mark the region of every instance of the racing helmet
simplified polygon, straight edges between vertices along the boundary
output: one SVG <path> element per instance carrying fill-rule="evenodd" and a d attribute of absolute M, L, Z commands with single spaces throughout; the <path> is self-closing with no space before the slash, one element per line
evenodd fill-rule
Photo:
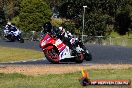
<path fill-rule="evenodd" d="M 67 31 L 67 35 L 68 34 L 71 32 Z"/>
<path fill-rule="evenodd" d="M 50 22 L 46 22 L 43 26 L 43 28 L 45 32 L 49 32 L 50 33 L 52 29 L 52 24 Z"/>
<path fill-rule="evenodd" d="M 62 31 L 63 29 L 62 25 L 60 28 L 59 26 L 59 30 Z"/>
<path fill-rule="evenodd" d="M 7 25 L 11 25 L 11 22 L 8 22 Z"/>
<path fill-rule="evenodd" d="M 63 33 L 65 32 L 65 30 L 62 26 L 58 28 L 60 29 L 59 30 Z"/>

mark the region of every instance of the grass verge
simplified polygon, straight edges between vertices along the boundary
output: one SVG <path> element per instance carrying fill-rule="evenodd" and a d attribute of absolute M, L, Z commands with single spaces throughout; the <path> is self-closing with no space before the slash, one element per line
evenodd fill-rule
<path fill-rule="evenodd" d="M 131 32 L 128 36 L 128 32 L 126 35 L 121 35 L 123 36 L 120 35 L 116 32 L 112 32 L 111 35 L 108 36 L 112 38 L 110 39 L 109 37 L 106 41 L 106 42 L 110 42 L 112 45 L 116 45 L 127 46 L 132 46 L 132 34 Z"/>
<path fill-rule="evenodd" d="M 10 74 L 0 73 L 0 87 L 5 88 L 85 88 L 80 85 L 78 80 L 81 76 L 81 72 L 74 72 L 76 73 L 59 74 L 51 74 L 36 76 L 28 76 L 16 73 Z M 90 79 L 127 79 L 132 80 L 132 68 L 129 68 L 125 69 L 94 69 L 88 70 L 90 73 Z M 132 85 L 128 86 L 87 86 L 87 88 L 131 88 L 132 86 Z"/>
<path fill-rule="evenodd" d="M 3 47 L 0 46 L 0 62 L 16 61 L 24 60 L 35 59 L 43 58 L 44 56 L 42 52 L 32 50 L 28 49 L 13 48 Z"/>

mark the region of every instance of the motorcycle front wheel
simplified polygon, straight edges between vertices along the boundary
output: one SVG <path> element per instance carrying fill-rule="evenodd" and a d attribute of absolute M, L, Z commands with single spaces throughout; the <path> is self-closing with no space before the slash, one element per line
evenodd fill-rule
<path fill-rule="evenodd" d="M 15 42 L 16 38 L 15 36 L 10 36 L 6 38 L 8 39 L 8 40 L 12 42 Z"/>
<path fill-rule="evenodd" d="M 44 53 L 46 58 L 47 58 L 48 61 L 54 64 L 60 63 L 59 62 L 59 56 L 57 50 L 54 48 L 50 48 L 52 49 L 45 49 Z"/>

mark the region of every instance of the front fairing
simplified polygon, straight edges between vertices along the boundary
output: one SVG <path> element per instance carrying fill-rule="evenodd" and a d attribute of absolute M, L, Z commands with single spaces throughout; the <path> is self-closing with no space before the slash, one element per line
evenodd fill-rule
<path fill-rule="evenodd" d="M 4 30 L 4 36 L 7 36 L 9 34 L 9 30 Z"/>
<path fill-rule="evenodd" d="M 55 43 L 55 39 L 49 36 L 49 34 L 45 34 L 44 36 L 43 34 L 43 38 L 40 40 L 40 48 L 44 49 L 43 48 L 47 45 L 50 44 L 54 44 Z"/>
<path fill-rule="evenodd" d="M 42 48 L 42 49 L 46 47 L 48 45 L 52 45 L 56 47 L 59 51 L 60 52 L 62 52 L 66 46 L 60 39 L 57 39 L 49 36 L 49 34 L 45 34 L 41 40 L 40 41 L 40 48 Z"/>

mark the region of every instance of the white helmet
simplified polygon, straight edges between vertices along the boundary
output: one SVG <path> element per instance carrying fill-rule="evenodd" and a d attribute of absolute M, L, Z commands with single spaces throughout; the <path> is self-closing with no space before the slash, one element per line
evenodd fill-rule
<path fill-rule="evenodd" d="M 67 33 L 70 33 L 68 30 Z"/>
<path fill-rule="evenodd" d="M 11 22 L 8 22 L 7 25 L 11 25 Z"/>
<path fill-rule="evenodd" d="M 61 32 L 65 32 L 65 29 L 63 27 L 59 27 L 59 29 Z"/>
<path fill-rule="evenodd" d="M 60 29 L 62 32 L 63 28 L 64 27 L 59 27 L 59 31 Z"/>

